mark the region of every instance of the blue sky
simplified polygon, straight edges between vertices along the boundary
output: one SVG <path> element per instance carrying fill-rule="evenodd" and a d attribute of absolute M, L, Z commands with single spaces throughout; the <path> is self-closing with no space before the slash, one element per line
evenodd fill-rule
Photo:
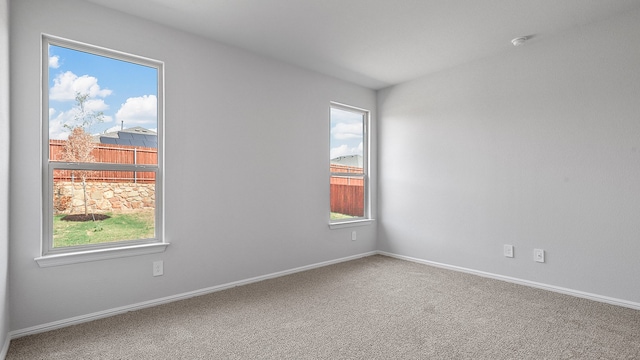
<path fill-rule="evenodd" d="M 331 107 L 331 126 L 330 149 L 330 160 L 340 156 L 351 155 L 363 155 L 363 114 L 344 110 Z"/>
<path fill-rule="evenodd" d="M 90 94 L 85 107 L 91 111 L 102 111 L 104 115 L 104 122 L 85 130 L 93 134 L 102 133 L 120 129 L 121 121 L 124 121 L 124 128 L 139 126 L 153 130 L 157 130 L 157 69 L 57 46 L 49 45 L 49 139 L 66 139 L 70 131 L 63 126 L 67 124 L 72 126 L 75 112 L 75 92 Z"/>

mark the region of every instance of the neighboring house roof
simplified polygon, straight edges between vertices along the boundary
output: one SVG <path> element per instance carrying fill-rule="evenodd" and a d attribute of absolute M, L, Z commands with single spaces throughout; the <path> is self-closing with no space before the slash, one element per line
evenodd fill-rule
<path fill-rule="evenodd" d="M 98 135 L 99 142 L 105 144 L 112 144 L 136 146 L 157 148 L 157 132 L 140 127 L 134 127 L 117 131 Z"/>
<path fill-rule="evenodd" d="M 348 166 L 359 167 L 363 167 L 363 157 L 360 155 L 350 155 L 346 156 L 342 156 L 329 160 L 333 164 L 338 164 Z"/>

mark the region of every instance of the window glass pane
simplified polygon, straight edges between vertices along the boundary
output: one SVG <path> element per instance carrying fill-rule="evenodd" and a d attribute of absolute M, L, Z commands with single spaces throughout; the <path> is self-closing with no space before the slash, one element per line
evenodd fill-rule
<path fill-rule="evenodd" d="M 330 162 L 330 201 L 331 221 L 338 221 L 365 217 L 366 192 L 365 187 L 366 169 L 364 165 L 366 160 L 365 124 L 366 112 L 359 110 L 331 106 Z"/>
<path fill-rule="evenodd" d="M 80 162 L 97 162 L 131 164 L 157 164 L 158 94 L 158 70 L 155 68 L 54 45 L 49 45 L 48 63 L 49 67 L 48 90 L 49 122 L 48 126 L 49 146 L 49 159 L 53 161 Z"/>
<path fill-rule="evenodd" d="M 363 173 L 364 124 L 363 117 L 363 113 L 343 110 L 332 106 L 331 111 L 330 159 L 331 172 Z"/>
<path fill-rule="evenodd" d="M 337 176 L 331 176 L 330 186 L 331 200 L 331 220 L 336 220 L 363 217 L 364 215 L 365 196 L 364 187 L 364 179 L 361 177 Z"/>
<path fill-rule="evenodd" d="M 156 207 L 155 180 L 155 172 L 108 171 L 54 169 L 53 174 L 53 248 L 107 243 L 128 240 L 155 238 L 155 211 Z"/>

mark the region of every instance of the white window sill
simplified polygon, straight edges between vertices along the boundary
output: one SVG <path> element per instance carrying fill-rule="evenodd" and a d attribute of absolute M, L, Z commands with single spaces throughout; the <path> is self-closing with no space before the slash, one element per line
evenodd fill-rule
<path fill-rule="evenodd" d="M 375 221 L 375 219 L 360 219 L 358 220 L 348 221 L 338 222 L 334 222 L 329 224 L 329 228 L 332 229 L 347 228 L 349 227 L 364 226 L 373 224 Z"/>
<path fill-rule="evenodd" d="M 148 244 L 128 246 L 114 248 L 91 250 L 78 252 L 50 255 L 38 257 L 34 259 L 40 267 L 50 267 L 102 260 L 116 258 L 150 254 L 164 252 L 170 243 L 155 243 L 153 244 Z"/>

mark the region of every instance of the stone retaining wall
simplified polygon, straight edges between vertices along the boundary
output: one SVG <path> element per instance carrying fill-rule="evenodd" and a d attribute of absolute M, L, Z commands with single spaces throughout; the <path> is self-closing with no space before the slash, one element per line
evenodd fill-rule
<path fill-rule="evenodd" d="M 93 213 L 97 213 L 124 210 L 142 209 L 155 207 L 155 184 L 117 183 L 87 182 L 87 198 L 88 212 Z M 54 213 L 59 214 L 84 213 L 84 200 L 82 182 L 56 182 L 54 185 Z"/>

